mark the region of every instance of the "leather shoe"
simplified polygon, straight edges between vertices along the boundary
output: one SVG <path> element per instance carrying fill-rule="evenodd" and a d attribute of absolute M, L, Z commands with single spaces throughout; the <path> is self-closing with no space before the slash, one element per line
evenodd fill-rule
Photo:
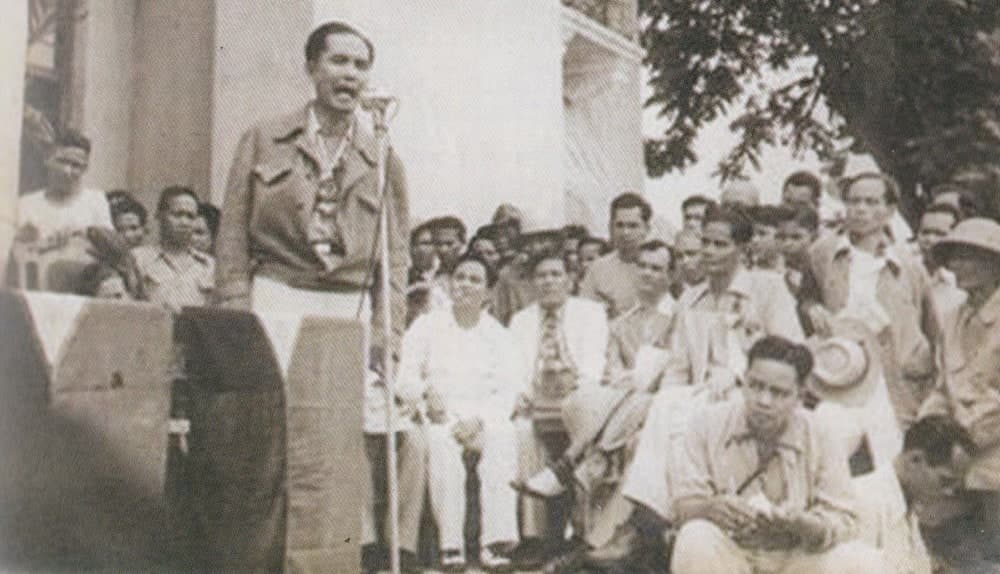
<path fill-rule="evenodd" d="M 586 546 L 581 545 L 561 554 L 545 563 L 542 569 L 543 574 L 573 574 L 581 571 L 586 561 Z"/>
<path fill-rule="evenodd" d="M 521 484 L 524 488 L 520 491 L 530 496 L 541 498 L 552 498 L 561 495 L 566 491 L 566 487 L 562 484 L 558 477 L 551 467 L 548 466 Z"/>
<path fill-rule="evenodd" d="M 629 521 L 616 528 L 614 535 L 607 543 L 586 553 L 586 564 L 599 569 L 621 565 L 633 557 L 642 546 L 642 535 Z"/>

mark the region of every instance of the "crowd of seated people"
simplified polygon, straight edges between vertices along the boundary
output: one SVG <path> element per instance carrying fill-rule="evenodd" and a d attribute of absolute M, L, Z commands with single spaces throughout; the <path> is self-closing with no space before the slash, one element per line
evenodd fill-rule
<path fill-rule="evenodd" d="M 500 205 L 490 222 L 473 230 L 454 213 L 431 218 L 410 229 L 406 324 L 397 365 L 400 537 L 403 570 L 519 569 L 552 572 L 887 572 L 903 574 L 1000 571 L 1000 249 L 1000 226 L 962 185 L 954 182 L 930 190 L 914 231 L 898 215 L 899 189 L 891 177 L 865 172 L 828 186 L 807 171 L 788 176 L 776 204 L 767 204 L 749 183 L 727 184 L 716 199 L 694 194 L 681 204 L 682 228 L 670 237 L 653 236 L 651 205 L 639 194 L 623 193 L 612 200 L 606 240 L 578 224 L 537 230 L 514 205 Z M 10 280 L 17 286 L 155 303 L 171 310 L 215 303 L 214 241 L 220 213 L 187 186 L 163 188 L 152 213 L 129 191 L 98 192 L 81 186 L 91 147 L 80 133 L 65 132 L 50 154 L 48 187 L 22 196 Z M 373 372 L 366 386 L 365 464 L 373 480 L 363 502 L 363 569 L 375 572 L 386 564 L 380 489 L 385 469 L 384 389 Z M 436 526 L 430 565 L 418 531 L 429 518 Z M 478 540 L 467 540 L 469 520 L 477 524 Z"/>

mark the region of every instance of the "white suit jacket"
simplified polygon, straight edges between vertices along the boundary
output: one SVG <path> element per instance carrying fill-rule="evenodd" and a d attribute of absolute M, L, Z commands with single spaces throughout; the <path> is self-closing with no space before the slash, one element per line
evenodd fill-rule
<path fill-rule="evenodd" d="M 565 304 L 562 315 L 562 326 L 570 361 L 577 367 L 579 387 L 599 385 L 604 371 L 608 340 L 608 323 L 604 307 L 596 302 L 580 298 L 570 297 Z M 536 302 L 517 313 L 511 320 L 510 330 L 516 342 L 519 371 L 526 377 L 525 388 L 531 389 L 535 373 L 541 335 L 541 324 L 542 318 L 540 305 Z"/>

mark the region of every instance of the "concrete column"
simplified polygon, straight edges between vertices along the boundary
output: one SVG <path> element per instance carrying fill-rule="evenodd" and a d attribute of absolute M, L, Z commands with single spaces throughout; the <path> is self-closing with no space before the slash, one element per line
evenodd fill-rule
<path fill-rule="evenodd" d="M 210 101 L 212 105 L 211 140 L 211 199 L 219 205 L 224 197 L 225 180 L 236 146 L 242 133 L 260 120 L 277 115 L 304 105 L 312 95 L 312 87 L 305 70 L 304 46 L 313 22 L 312 0 L 215 0 L 214 5 L 215 36 L 213 53 L 214 67 L 210 90 Z"/>
<path fill-rule="evenodd" d="M 86 6 L 86 17 L 77 22 L 77 34 L 83 38 L 76 46 L 81 53 L 74 55 L 80 69 L 74 75 L 80 93 L 74 98 L 78 116 L 78 124 L 93 144 L 89 167 L 84 179 L 86 185 L 103 190 L 127 187 L 130 152 L 132 148 L 132 122 L 134 87 L 135 26 L 138 0 L 116 0 L 112 2 L 90 0 Z"/>
<path fill-rule="evenodd" d="M 16 210 L 18 194 L 18 178 L 20 161 L 25 69 L 25 58 L 27 49 L 28 17 L 28 0 L 12 0 L 7 2 L 4 11 L 5 24 L 0 39 L 0 53 L 5 54 L 0 60 L 0 124 L 6 127 L 0 136 L 0 270 L 5 269 L 16 228 Z"/>
<path fill-rule="evenodd" d="M 214 3 L 201 0 L 173 0 L 169 2 L 138 2 L 134 20 L 133 93 L 128 185 L 137 190 L 149 206 L 154 202 L 160 189 L 171 184 L 189 185 L 206 197 L 210 188 L 211 156 L 212 83 L 215 17 Z"/>

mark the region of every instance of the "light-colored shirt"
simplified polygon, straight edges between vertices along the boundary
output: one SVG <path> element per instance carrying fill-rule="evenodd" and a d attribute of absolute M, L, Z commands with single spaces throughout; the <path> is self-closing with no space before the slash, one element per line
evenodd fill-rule
<path fill-rule="evenodd" d="M 613 321 L 609 326 L 608 356 L 605 369 L 604 382 L 617 385 L 624 375 L 636 367 L 636 359 L 641 348 L 649 346 L 661 348 L 666 348 L 669 344 L 676 303 L 671 295 L 665 294 L 657 306 L 648 308 L 637 305 Z"/>
<path fill-rule="evenodd" d="M 637 284 L 639 271 L 637 266 L 621 259 L 619 252 L 614 251 L 592 262 L 580 286 L 580 296 L 600 302 L 606 306 L 609 318 L 614 318 L 635 306 L 638 302 Z"/>
<path fill-rule="evenodd" d="M 517 396 L 524 391 L 524 376 L 520 373 L 511 334 L 490 315 L 482 313 L 477 324 L 467 330 L 458 324 L 451 310 L 438 309 L 418 317 L 403 336 L 402 353 L 397 376 L 397 393 L 404 402 L 417 403 L 429 387 L 433 387 L 444 401 L 446 411 L 451 421 L 478 416 L 487 425 L 509 422 Z"/>
<path fill-rule="evenodd" d="M 143 283 L 146 296 L 149 301 L 159 304 L 174 312 L 179 312 L 184 306 L 204 306 L 210 302 L 214 287 L 215 262 L 211 256 L 193 249 L 177 254 L 165 252 L 157 246 L 141 246 L 132 250 Z"/>
<path fill-rule="evenodd" d="M 845 313 L 867 319 L 871 322 L 871 326 L 875 332 L 879 332 L 892 321 L 887 312 L 878 299 L 878 282 L 883 269 L 888 265 L 892 264 L 898 267 L 900 264 L 887 245 L 871 253 L 854 247 L 847 239 L 843 237 L 844 248 L 849 250 L 848 295 Z"/>
<path fill-rule="evenodd" d="M 885 557 L 885 564 L 892 566 L 894 574 L 931 574 L 933 570 L 931 560 L 920 531 L 918 517 L 906 502 L 901 486 L 892 466 L 888 465 L 871 473 L 852 479 L 858 502 L 857 507 L 860 540 L 882 551 Z"/>
<path fill-rule="evenodd" d="M 776 335 L 795 341 L 804 341 L 804 335 L 796 311 L 796 301 L 786 286 L 782 275 L 769 271 L 740 268 L 734 275 L 729 287 L 717 296 L 712 293 L 707 280 L 688 289 L 678 302 L 679 313 L 689 310 L 708 312 L 717 312 L 730 315 L 733 321 L 749 330 L 757 329 L 768 335 Z"/>
<path fill-rule="evenodd" d="M 765 466 L 765 470 L 745 487 L 739 497 L 748 499 L 764 496 L 787 511 L 805 511 L 820 520 L 825 528 L 822 547 L 828 548 L 853 536 L 857 528 L 857 517 L 847 458 L 841 446 L 811 413 L 799 408 L 792 413 L 786 429 L 778 441 L 776 456 Z M 691 419 L 685 439 L 685 451 L 680 467 L 675 501 L 705 499 L 724 494 L 735 495 L 737 489 L 757 471 L 759 463 L 757 443 L 750 433 L 747 423 L 747 412 L 742 396 L 724 402 L 711 405 Z"/>
<path fill-rule="evenodd" d="M 996 369 L 1000 361 L 1000 289 L 977 310 L 966 302 L 944 315 L 941 342 L 937 350 L 939 370 L 937 384 L 920 409 L 920 417 L 936 414 L 948 415 L 968 430 L 979 449 L 965 478 L 968 488 L 987 490 L 1000 490 L 1000 370 Z"/>
<path fill-rule="evenodd" d="M 55 201 L 46 196 L 44 190 L 39 190 L 20 196 L 18 203 L 18 229 L 28 225 L 34 227 L 38 232 L 39 239 L 43 242 L 48 238 L 58 233 L 83 234 L 87 227 L 94 226 L 114 229 L 106 196 L 102 191 L 84 188 L 75 195 L 65 201 Z"/>

